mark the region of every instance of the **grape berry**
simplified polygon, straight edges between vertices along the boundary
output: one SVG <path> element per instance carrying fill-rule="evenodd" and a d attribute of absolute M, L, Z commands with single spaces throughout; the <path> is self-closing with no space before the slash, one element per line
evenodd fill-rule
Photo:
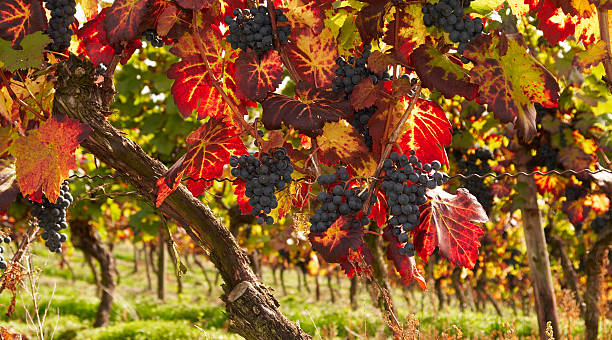
<path fill-rule="evenodd" d="M 233 167 L 230 174 L 246 182 L 245 189 L 245 194 L 249 199 L 248 203 L 252 208 L 251 214 L 257 217 L 257 221 L 259 225 L 270 224 L 274 224 L 274 218 L 267 215 L 279 205 L 275 195 L 276 190 L 283 190 L 292 180 L 291 175 L 294 169 L 288 156 L 287 157 L 286 149 L 281 147 L 271 151 L 271 154 L 263 153 L 259 159 L 254 155 L 231 156 L 229 164 Z"/>
<path fill-rule="evenodd" d="M 310 217 L 310 232 L 317 233 L 325 232 L 340 216 L 354 216 L 361 211 L 364 202 L 367 198 L 367 192 L 357 187 L 351 188 L 349 185 L 350 175 L 345 167 L 338 167 L 335 174 L 322 175 L 317 178 L 317 182 L 322 186 L 322 190 L 317 196 L 317 200 L 322 204 L 316 211 L 314 215 Z M 361 227 L 370 223 L 369 217 L 364 216 L 353 221 L 353 227 Z M 376 198 L 372 198 L 374 203 Z"/>
<path fill-rule="evenodd" d="M 42 203 L 35 202 L 31 201 L 34 206 L 31 212 L 32 216 L 37 218 L 39 227 L 44 230 L 41 236 L 45 243 L 46 247 L 52 252 L 61 253 L 61 244 L 67 240 L 67 235 L 64 233 L 58 233 L 62 230 L 67 228 L 66 215 L 66 210 L 73 201 L 68 183 L 64 182 L 61 186 L 59 197 L 55 203 L 51 203 L 43 193 Z"/>
<path fill-rule="evenodd" d="M 248 9 L 234 9 L 233 13 L 235 17 L 226 16 L 224 20 L 225 24 L 229 26 L 229 33 L 227 40 L 233 49 L 240 49 L 245 50 L 248 48 L 254 49 L 258 55 L 263 55 L 266 51 L 274 49 L 274 38 L 270 15 L 266 6 L 261 6 Z M 277 32 L 280 44 L 284 44 L 288 43 L 288 39 L 291 31 L 291 27 L 288 23 L 288 19 L 281 9 L 276 9 L 275 14 L 277 26 Z"/>
<path fill-rule="evenodd" d="M 373 145 L 373 141 L 371 136 L 369 132 L 369 128 L 367 125 L 371 117 L 375 114 L 377 108 L 376 106 L 372 106 L 354 112 L 354 120 L 350 123 L 361 135 L 364 141 L 366 146 L 371 150 Z"/>
<path fill-rule="evenodd" d="M 3 255 L 5 251 L 5 247 L 0 245 L 0 270 L 3 270 L 7 268 L 9 266 L 8 265 L 3 256 Z M 0 238 L 0 243 L 4 242 L 3 241 L 8 244 L 9 243 L 11 242 L 11 238 L 8 236 L 3 237 L 5 238 Z"/>
<path fill-rule="evenodd" d="M 147 29 L 143 34 L 146 41 L 150 42 L 153 47 L 163 47 L 164 43 L 162 39 L 158 35 L 156 30 L 154 29 Z"/>
<path fill-rule="evenodd" d="M 365 44 L 360 57 L 349 57 L 348 60 L 343 57 L 339 57 L 335 60 L 338 67 L 335 72 L 336 75 L 332 84 L 332 91 L 337 92 L 344 91 L 348 96 L 351 94 L 354 87 L 362 81 L 360 80 L 370 77 L 375 85 L 380 80 L 390 80 L 390 77 L 385 71 L 380 78 L 377 75 L 367 68 L 366 64 L 371 52 L 371 44 Z"/>
<path fill-rule="evenodd" d="M 381 188 L 387 199 L 387 204 L 391 217 L 388 223 L 393 227 L 392 231 L 400 243 L 406 243 L 400 250 L 401 255 L 414 256 L 415 250 L 413 243 L 409 241 L 409 232 L 420 224 L 420 213 L 419 206 L 427 202 L 426 193 L 427 189 L 434 189 L 447 181 L 449 176 L 437 171 L 441 169 L 441 162 L 434 161 L 430 164 L 422 164 L 416 156 L 414 151 L 410 151 L 410 156 L 401 155 L 396 152 L 392 152 L 389 159 L 384 160 L 383 167 L 385 173 Z"/>
<path fill-rule="evenodd" d="M 63 51 L 70 46 L 71 37 L 73 32 L 70 26 L 74 21 L 74 15 L 76 12 L 76 4 L 75 0 L 47 0 L 45 7 L 51 12 L 51 18 L 48 26 L 47 33 L 53 41 L 48 48 L 52 51 L 59 52 Z"/>
<path fill-rule="evenodd" d="M 466 15 L 464 9 L 470 6 L 471 0 L 441 0 L 435 4 L 427 4 L 422 8 L 423 16 L 423 22 L 426 27 L 435 26 L 449 33 L 449 39 L 455 43 L 459 43 L 457 50 L 458 54 L 463 54 L 468 42 L 472 40 L 482 33 L 484 26 L 481 18 L 477 18 L 473 19 Z M 461 57 L 462 62 L 467 64 L 470 61 L 464 56 Z"/>

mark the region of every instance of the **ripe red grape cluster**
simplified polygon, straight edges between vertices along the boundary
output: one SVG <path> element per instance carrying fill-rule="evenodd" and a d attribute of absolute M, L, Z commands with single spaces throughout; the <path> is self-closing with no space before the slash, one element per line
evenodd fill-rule
<path fill-rule="evenodd" d="M 467 155 L 457 152 L 456 155 L 460 157 L 458 164 L 458 169 L 463 170 L 464 175 L 469 175 L 473 174 L 484 175 L 491 173 L 492 169 L 487 161 L 494 159 L 492 154 L 488 149 L 479 148 L 472 154 Z M 493 197 L 491 190 L 488 185 L 484 183 L 484 179 L 475 176 L 464 179 L 464 185 L 470 193 L 474 195 L 487 213 L 490 213 L 492 207 Z"/>
<path fill-rule="evenodd" d="M 150 42 L 153 47 L 163 47 L 164 43 L 157 33 L 158 32 L 154 29 L 147 29 L 143 34 L 144 38 L 149 42 Z"/>
<path fill-rule="evenodd" d="M 51 12 L 51 17 L 47 31 L 47 33 L 53 41 L 49 46 L 50 51 L 60 52 L 63 51 L 70 46 L 70 42 L 73 32 L 70 26 L 74 21 L 74 15 L 76 12 L 76 4 L 75 0 L 47 0 L 45 7 Z"/>
<path fill-rule="evenodd" d="M 322 175 L 317 178 L 317 182 L 321 185 L 322 190 L 317 196 L 317 200 L 322 204 L 310 218 L 311 227 L 309 232 L 319 233 L 324 232 L 341 216 L 354 216 L 362 210 L 363 204 L 367 197 L 367 191 L 362 191 L 359 187 L 349 187 L 350 175 L 345 167 L 338 167 L 335 174 Z M 353 221 L 353 227 L 361 227 L 370 223 L 369 217 L 364 216 Z M 373 201 L 377 199 L 374 196 Z"/>
<path fill-rule="evenodd" d="M 68 227 L 66 219 L 66 210 L 73 201 L 68 183 L 65 181 L 61 186 L 60 193 L 55 203 L 51 203 L 43 193 L 42 203 L 30 201 L 34 206 L 31 211 L 31 215 L 37 218 L 39 227 L 44 230 L 40 237 L 45 241 L 46 247 L 52 252 L 61 253 L 61 244 L 67 240 L 67 234 L 58 232 Z"/>
<path fill-rule="evenodd" d="M 5 251 L 5 247 L 0 245 L 0 270 L 3 270 L 7 268 L 9 266 L 8 265 L 3 256 L 3 254 Z M 0 243 L 5 242 L 3 243 L 7 243 L 7 244 L 11 242 L 11 240 L 10 236 L 5 236 L 2 238 L 0 238 Z"/>
<path fill-rule="evenodd" d="M 350 123 L 361 135 L 364 141 L 366 146 L 371 150 L 373 145 L 373 140 L 369 132 L 369 128 L 367 125 L 370 119 L 375 113 L 378 107 L 375 106 L 371 106 L 354 112 L 354 120 Z"/>
<path fill-rule="evenodd" d="M 244 50 L 250 48 L 256 51 L 258 55 L 263 55 L 266 51 L 274 49 L 274 43 L 273 28 L 271 23 L 270 14 L 266 6 L 261 6 L 248 9 L 234 9 L 233 13 L 234 17 L 226 16 L 224 20 L 225 24 L 229 26 L 229 33 L 227 40 L 233 49 L 240 49 Z M 277 26 L 277 32 L 280 44 L 284 44 L 288 43 L 288 39 L 291 31 L 291 27 L 288 23 L 288 19 L 281 9 L 275 9 L 275 15 Z"/>
<path fill-rule="evenodd" d="M 435 26 L 447 32 L 451 41 L 455 43 L 459 43 L 457 50 L 458 54 L 463 54 L 468 42 L 472 40 L 478 35 L 482 33 L 484 26 L 481 18 L 477 18 L 473 19 L 466 15 L 464 8 L 468 8 L 472 0 L 441 0 L 435 4 L 428 3 L 422 8 L 424 25 L 428 27 Z M 469 63 L 468 59 L 463 56 L 461 57 L 462 63 Z"/>
<path fill-rule="evenodd" d="M 427 189 L 433 189 L 449 180 L 447 175 L 437 171 L 441 169 L 441 162 L 434 161 L 430 164 L 423 164 L 412 149 L 409 156 L 400 154 L 392 151 L 389 158 L 384 161 L 383 166 L 385 173 L 381 188 L 387 199 L 387 204 L 391 217 L 388 222 L 393 227 L 392 232 L 397 238 L 399 243 L 406 243 L 400 250 L 401 255 L 414 256 L 415 250 L 414 246 L 410 239 L 409 232 L 420 224 L 420 213 L 419 206 L 427 202 L 426 193 Z"/>
<path fill-rule="evenodd" d="M 285 148 L 272 149 L 270 153 L 263 153 L 259 160 L 254 154 L 230 157 L 231 174 L 236 177 L 246 182 L 245 187 L 245 194 L 249 199 L 248 203 L 252 208 L 251 214 L 257 217 L 257 221 L 259 225 L 270 224 L 274 224 L 274 217 L 267 215 L 279 205 L 275 195 L 276 190 L 283 190 L 292 180 L 291 176 L 294 169 L 288 156 Z"/>
<path fill-rule="evenodd" d="M 336 75 L 332 84 L 332 91 L 337 92 L 344 91 L 348 97 L 352 92 L 353 88 L 365 78 L 370 77 L 375 85 L 380 80 L 390 80 L 389 74 L 385 72 L 379 77 L 373 72 L 367 68 L 367 61 L 371 53 L 371 44 L 365 44 L 360 57 L 350 56 L 347 60 L 343 57 L 339 57 L 335 60 L 338 67 L 335 72 Z"/>

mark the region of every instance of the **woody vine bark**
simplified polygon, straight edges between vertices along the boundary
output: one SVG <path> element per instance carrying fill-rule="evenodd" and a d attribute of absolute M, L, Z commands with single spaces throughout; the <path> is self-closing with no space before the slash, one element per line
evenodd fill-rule
<path fill-rule="evenodd" d="M 226 303 L 226 311 L 230 322 L 229 329 L 248 339 L 310 339 L 311 337 L 283 315 L 278 308 L 279 304 L 266 286 L 261 283 L 251 269 L 247 255 L 239 246 L 230 232 L 214 215 L 211 209 L 191 194 L 183 184 L 167 198 L 159 208 L 161 212 L 173 219 L 182 226 L 196 243 L 205 249 L 224 280 L 222 300 Z M 54 99 L 53 114 L 65 114 L 72 118 L 78 119 L 92 128 L 93 132 L 81 145 L 99 159 L 117 171 L 145 199 L 155 203 L 157 192 L 156 181 L 168 170 L 162 163 L 148 156 L 139 145 L 127 138 L 106 120 L 103 113 L 108 112 L 108 108 L 104 99 L 109 97 L 109 89 L 103 89 L 93 83 L 94 66 L 88 61 L 84 61 L 72 55 L 68 60 L 58 65 L 56 92 Z"/>

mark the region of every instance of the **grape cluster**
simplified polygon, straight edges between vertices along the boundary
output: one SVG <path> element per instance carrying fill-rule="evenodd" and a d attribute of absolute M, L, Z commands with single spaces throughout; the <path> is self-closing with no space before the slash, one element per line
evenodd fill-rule
<path fill-rule="evenodd" d="M 549 170 L 553 170 L 558 168 L 557 155 L 558 157 L 558 151 L 554 148 L 547 144 L 543 144 L 539 146 L 539 147 L 535 156 L 530 163 L 530 165 L 535 166 L 545 166 Z"/>
<path fill-rule="evenodd" d="M 441 0 L 435 4 L 427 4 L 422 8 L 423 16 L 423 22 L 426 27 L 435 26 L 449 33 L 449 39 L 455 43 L 459 43 L 457 50 L 459 54 L 463 54 L 468 42 L 472 40 L 478 35 L 482 33 L 484 26 L 481 18 L 477 18 L 473 19 L 466 15 L 464 9 L 470 6 L 471 0 Z M 468 59 L 462 56 L 461 59 L 463 63 L 469 63 Z"/>
<path fill-rule="evenodd" d="M 53 41 L 49 46 L 50 51 L 60 52 L 63 51 L 70 46 L 70 42 L 73 32 L 70 26 L 74 21 L 74 15 L 76 12 L 76 4 L 75 0 L 47 0 L 45 7 L 51 12 L 51 18 L 48 26 L 47 33 Z"/>
<path fill-rule="evenodd" d="M 338 57 L 335 62 L 338 66 L 335 72 L 336 75 L 332 84 L 332 91 L 337 92 L 344 91 L 347 95 L 347 96 L 351 94 L 354 87 L 363 79 L 370 77 L 375 85 L 380 80 L 390 80 L 388 73 L 384 72 L 380 78 L 377 75 L 367 68 L 366 64 L 371 52 L 371 44 L 364 45 L 360 58 L 351 56 L 347 59 L 343 57 Z"/>
<path fill-rule="evenodd" d="M 143 34 L 144 37 L 146 41 L 150 42 L 153 47 L 163 47 L 164 43 L 162 39 L 158 35 L 156 30 L 154 29 L 147 29 Z"/>
<path fill-rule="evenodd" d="M 612 224 L 612 208 L 610 208 L 605 214 L 597 217 L 591 222 L 591 227 L 596 233 L 600 233 L 606 226 Z"/>
<path fill-rule="evenodd" d="M 263 55 L 266 51 L 274 49 L 274 43 L 273 28 L 271 23 L 270 14 L 266 6 L 261 6 L 248 9 L 234 9 L 233 14 L 236 17 L 226 16 L 224 20 L 225 24 L 229 26 L 229 33 L 227 40 L 233 49 L 239 49 L 246 50 L 248 47 L 254 49 L 258 55 Z M 277 32 L 280 44 L 284 44 L 288 43 L 288 39 L 291 31 L 291 27 L 288 23 L 288 19 L 281 9 L 275 9 L 275 15 L 277 26 Z"/>
<path fill-rule="evenodd" d="M 387 199 L 387 203 L 390 214 L 389 224 L 394 227 L 392 231 L 400 243 L 406 243 L 400 250 L 401 255 L 414 256 L 415 249 L 413 243 L 409 241 L 409 232 L 420 223 L 419 217 L 420 213 L 419 206 L 427 202 L 426 193 L 427 189 L 433 189 L 445 183 L 449 178 L 439 171 L 442 164 L 438 161 L 434 161 L 430 164 L 422 164 L 412 149 L 409 156 L 400 154 L 396 152 L 391 153 L 389 159 L 384 159 L 383 166 L 385 173 L 381 188 Z"/>
<path fill-rule="evenodd" d="M 45 243 L 46 247 L 52 252 L 61 253 L 61 244 L 67 240 L 67 235 L 64 233 L 59 233 L 61 230 L 66 229 L 68 225 L 66 221 L 66 210 L 73 201 L 68 183 L 64 182 L 61 186 L 60 193 L 55 203 L 51 203 L 43 193 L 42 203 L 32 202 L 34 206 L 31 211 L 31 215 L 37 218 L 39 227 L 44 230 L 41 236 Z"/>
<path fill-rule="evenodd" d="M 248 203 L 252 208 L 251 214 L 257 217 L 257 223 L 261 225 L 274 223 L 274 218 L 267 215 L 279 205 L 275 195 L 276 190 L 283 190 L 292 180 L 291 176 L 294 169 L 288 156 L 287 157 L 286 149 L 282 147 L 272 150 L 270 154 L 264 152 L 259 159 L 254 155 L 233 156 L 230 158 L 231 174 L 236 177 L 246 182 L 245 189 L 245 194 L 249 199 Z"/>
<path fill-rule="evenodd" d="M 1 246 L 0 244 L 0 270 L 3 270 L 7 268 L 9 266 L 8 265 L 4 258 L 2 254 L 3 254 L 5 250 L 4 246 Z M 4 242 L 3 241 L 8 244 L 9 243 L 11 242 L 11 238 L 8 236 L 3 237 L 5 238 L 0 238 L 0 243 Z"/>
<path fill-rule="evenodd" d="M 349 183 L 350 175 L 345 167 L 338 167 L 335 174 L 322 175 L 317 178 L 317 182 L 321 185 L 323 190 L 317 196 L 317 200 L 322 204 L 310 218 L 311 227 L 309 232 L 318 233 L 324 232 L 341 216 L 354 216 L 361 211 L 364 203 L 367 198 L 367 191 L 361 189 L 357 187 L 350 188 Z M 361 227 L 370 223 L 369 217 L 364 216 L 353 220 L 353 227 Z M 376 198 L 374 196 L 371 201 L 375 202 Z"/>
<path fill-rule="evenodd" d="M 481 148 L 479 148 L 472 154 L 467 155 L 463 154 L 458 162 L 458 168 L 467 176 L 474 174 L 483 175 L 489 174 L 492 171 L 488 161 L 493 159 L 493 156 L 489 150 Z M 475 196 L 487 213 L 491 211 L 493 199 L 493 196 L 489 187 L 482 178 L 474 176 L 464 179 L 464 186 L 471 194 Z"/>
<path fill-rule="evenodd" d="M 350 123 L 361 135 L 367 147 L 371 150 L 373 145 L 373 140 L 369 132 L 369 128 L 367 125 L 370 119 L 374 114 L 378 108 L 376 106 L 372 106 L 354 112 L 354 120 Z"/>

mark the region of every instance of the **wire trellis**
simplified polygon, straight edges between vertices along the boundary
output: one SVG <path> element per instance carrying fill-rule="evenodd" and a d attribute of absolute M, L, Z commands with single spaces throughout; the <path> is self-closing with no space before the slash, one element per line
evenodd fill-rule
<path fill-rule="evenodd" d="M 535 175 L 546 176 L 556 175 L 559 176 L 564 176 L 569 174 L 576 175 L 587 173 L 592 175 L 600 173 L 607 173 L 612 175 L 612 171 L 608 169 L 603 169 L 593 170 L 589 169 L 573 170 L 570 169 L 561 171 L 557 170 L 544 171 L 521 172 L 511 173 L 506 172 L 498 173 L 493 172 L 481 175 L 482 174 L 468 174 L 470 175 L 456 174 L 449 177 L 449 180 L 458 179 L 464 180 L 475 177 L 483 179 L 487 177 L 491 177 L 495 179 L 510 178 L 516 178 L 520 176 L 530 177 Z M 115 179 L 121 176 L 120 174 L 102 175 L 96 175 L 92 176 L 88 175 L 82 175 L 72 174 L 69 178 L 97 180 L 111 179 Z M 183 182 L 188 181 L 199 182 L 197 181 L 213 182 L 229 182 L 233 184 L 240 181 L 240 179 L 220 178 L 215 178 L 211 179 L 186 177 L 181 180 Z M 304 177 L 292 181 L 296 182 L 300 182 L 309 180 L 309 178 Z M 368 180 L 375 180 L 375 177 L 367 177 Z M 315 182 L 308 182 L 308 184 L 312 184 Z"/>

